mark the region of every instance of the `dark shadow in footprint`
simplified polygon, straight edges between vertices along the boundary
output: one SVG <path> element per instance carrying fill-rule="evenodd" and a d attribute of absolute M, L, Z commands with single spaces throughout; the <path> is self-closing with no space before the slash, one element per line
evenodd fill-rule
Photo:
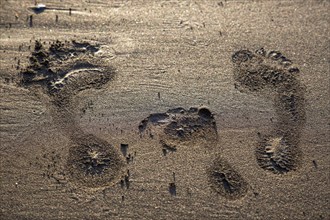
<path fill-rule="evenodd" d="M 212 189 L 220 195 L 228 199 L 237 199 L 241 198 L 245 196 L 248 190 L 248 185 L 246 181 L 240 176 L 240 174 L 231 167 L 227 161 L 218 156 L 214 160 L 211 165 L 207 169 L 207 175 Z"/>
<path fill-rule="evenodd" d="M 246 50 L 242 50 L 235 52 L 232 56 L 232 61 L 234 65 L 234 78 L 237 83 L 236 88 L 243 92 L 251 92 L 263 95 L 267 95 L 274 98 L 274 106 L 278 119 L 272 134 L 265 137 L 260 138 L 258 146 L 256 148 L 256 156 L 259 166 L 264 169 L 269 170 L 275 173 L 285 173 L 296 168 L 299 163 L 299 159 L 300 151 L 298 147 L 302 128 L 305 123 L 305 110 L 304 89 L 296 77 L 300 70 L 293 65 L 291 60 L 287 59 L 283 54 L 277 51 L 272 51 L 268 52 L 262 48 L 253 52 Z"/>

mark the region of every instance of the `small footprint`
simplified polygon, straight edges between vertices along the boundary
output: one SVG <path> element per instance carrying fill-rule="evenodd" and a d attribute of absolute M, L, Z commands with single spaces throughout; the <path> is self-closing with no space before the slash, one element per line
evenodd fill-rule
<path fill-rule="evenodd" d="M 156 134 L 160 139 L 160 143 L 163 149 L 164 156 L 165 155 L 170 152 L 175 152 L 181 150 L 182 145 L 189 146 L 194 145 L 201 146 L 200 141 L 202 141 L 207 149 L 218 144 L 218 136 L 216 124 L 213 114 L 209 109 L 205 107 L 195 108 L 193 107 L 187 110 L 181 107 L 177 108 L 171 109 L 164 113 L 158 113 L 152 114 L 148 117 L 142 120 L 139 126 L 139 131 L 143 134 L 152 134 L 152 138 Z M 248 183 L 241 177 L 239 173 L 232 168 L 227 161 L 219 156 L 216 156 L 210 163 L 209 167 L 205 167 L 206 173 L 206 177 L 211 188 L 218 194 L 228 199 L 236 200 L 245 196 L 248 190 Z"/>
<path fill-rule="evenodd" d="M 219 156 L 217 156 L 213 161 L 209 167 L 207 168 L 207 172 L 208 178 L 212 188 L 220 195 L 228 199 L 237 199 L 241 198 L 245 196 L 248 190 L 248 185 L 246 181 L 242 178 L 240 174 L 233 169 L 228 162 Z"/>
<path fill-rule="evenodd" d="M 178 108 L 171 109 L 164 113 L 155 113 L 142 120 L 139 126 L 139 130 L 142 136 L 144 134 L 149 134 L 150 137 L 152 137 L 156 134 L 160 139 L 160 143 L 164 150 L 174 152 L 182 145 L 196 144 L 195 141 L 205 140 L 206 145 L 216 141 L 218 136 L 217 131 L 216 123 L 214 119 L 213 115 L 209 109 L 205 107 L 197 108 L 193 107 L 187 110 L 180 107 Z"/>

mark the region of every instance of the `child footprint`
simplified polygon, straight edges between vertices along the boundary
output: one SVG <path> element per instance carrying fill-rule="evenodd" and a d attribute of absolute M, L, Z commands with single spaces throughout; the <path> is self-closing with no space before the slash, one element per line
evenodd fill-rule
<path fill-rule="evenodd" d="M 211 164 L 207 169 L 207 174 L 211 187 L 215 192 L 224 197 L 231 200 L 235 200 L 241 198 L 245 196 L 248 190 L 248 184 L 240 174 L 232 168 L 230 164 L 219 155 L 214 158 Z"/>
<path fill-rule="evenodd" d="M 202 141 L 204 146 L 216 141 L 218 136 L 217 131 L 216 123 L 214 119 L 213 115 L 209 109 L 205 107 L 195 108 L 197 107 L 192 107 L 187 110 L 183 108 L 179 107 L 179 108 L 170 109 L 164 113 L 155 113 L 150 115 L 146 118 L 142 120 L 139 126 L 139 130 L 141 135 L 149 133 L 149 137 L 153 137 L 156 134 L 160 140 L 159 141 L 163 148 L 163 152 L 166 153 L 165 151 L 176 151 L 180 146 L 192 144 L 196 144 L 197 141 Z"/>
<path fill-rule="evenodd" d="M 287 58 L 281 53 L 277 51 L 266 52 L 266 50 L 262 48 L 253 52 L 249 50 L 239 50 L 232 55 L 232 60 L 234 67 L 234 78 L 237 83 L 236 88 L 240 88 L 241 92 L 250 92 L 264 95 L 269 94 L 275 97 L 274 106 L 278 119 L 271 135 L 259 134 L 259 142 L 256 148 L 256 156 L 258 164 L 261 168 L 280 174 L 296 169 L 300 159 L 300 151 L 298 147 L 301 131 L 305 122 L 304 89 L 296 77 L 299 72 L 298 68 L 292 65 L 292 61 Z"/>
<path fill-rule="evenodd" d="M 164 157 L 168 153 L 180 151 L 191 150 L 194 146 L 198 146 L 199 150 L 203 149 L 201 146 L 210 151 L 212 146 L 216 146 L 218 142 L 218 136 L 216 124 L 214 117 L 210 110 L 205 107 L 201 107 L 197 108 L 193 107 L 187 110 L 183 108 L 177 108 L 171 109 L 164 113 L 155 113 L 142 120 L 139 126 L 139 130 L 142 136 L 144 134 L 148 134 L 152 139 L 156 135 L 162 147 Z M 218 194 L 228 199 L 235 200 L 244 197 L 248 190 L 248 185 L 238 172 L 233 169 L 228 162 L 219 155 L 214 156 L 210 156 L 214 158 L 209 165 L 205 168 L 206 172 L 206 177 L 211 188 Z"/>

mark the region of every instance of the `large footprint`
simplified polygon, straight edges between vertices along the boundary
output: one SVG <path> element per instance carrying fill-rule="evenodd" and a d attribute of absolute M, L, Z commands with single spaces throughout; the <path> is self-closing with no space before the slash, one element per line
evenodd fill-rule
<path fill-rule="evenodd" d="M 99 49 L 99 45 L 92 45 L 86 42 L 80 43 L 74 41 L 65 43 L 57 41 L 52 44 L 47 48 L 40 42 L 36 40 L 35 49 L 30 58 L 30 64 L 26 69 L 21 72 L 21 85 L 30 89 L 40 88 L 50 97 L 53 104 L 53 118 L 61 130 L 65 132 L 70 139 L 71 145 L 66 166 L 67 174 L 71 183 L 81 186 L 92 187 L 103 187 L 114 183 L 120 176 L 125 164 L 114 147 L 107 142 L 90 134 L 86 134 L 76 125 L 72 111 L 71 100 L 80 91 L 91 88 L 100 88 L 112 79 L 114 72 L 112 68 L 105 65 L 98 59 L 95 56 Z"/>
<path fill-rule="evenodd" d="M 299 144 L 300 134 L 305 121 L 304 94 L 304 89 L 296 77 L 299 72 L 299 68 L 292 66 L 292 61 L 288 59 L 279 52 L 275 51 L 266 52 L 262 47 L 254 52 L 247 50 L 239 50 L 232 55 L 232 61 L 234 65 L 234 76 L 237 83 L 235 86 L 244 92 L 251 92 L 257 94 L 274 97 L 274 105 L 277 115 L 277 122 L 272 133 L 267 135 L 263 134 L 259 134 L 260 139 L 256 151 L 256 158 L 259 166 L 266 170 L 272 171 L 273 173 L 280 174 L 296 169 L 299 164 L 300 156 Z"/>

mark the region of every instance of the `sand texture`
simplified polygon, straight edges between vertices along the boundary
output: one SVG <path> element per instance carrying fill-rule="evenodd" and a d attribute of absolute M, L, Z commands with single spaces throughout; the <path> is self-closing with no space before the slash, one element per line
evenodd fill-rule
<path fill-rule="evenodd" d="M 330 219 L 330 150 L 330 87 L 329 20 L 330 2 L 325 0 L 278 1 L 270 0 L 239 1 L 165 0 L 134 0 L 44 1 L 46 8 L 35 7 L 35 1 L 0 0 L 0 219 L 51 219 L 244 219 L 309 219 L 313 220 Z"/>

